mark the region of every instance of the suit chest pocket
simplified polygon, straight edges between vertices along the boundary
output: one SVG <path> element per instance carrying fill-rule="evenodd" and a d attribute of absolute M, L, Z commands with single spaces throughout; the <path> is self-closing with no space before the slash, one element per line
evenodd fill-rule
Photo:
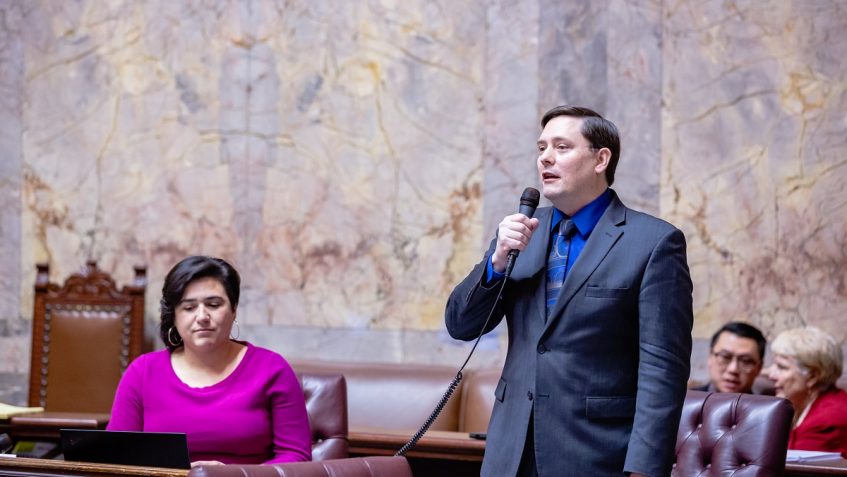
<path fill-rule="evenodd" d="M 594 285 L 587 285 L 585 292 L 585 296 L 590 298 L 613 299 L 623 299 L 629 294 L 630 290 L 629 288 L 614 288 L 602 287 Z"/>

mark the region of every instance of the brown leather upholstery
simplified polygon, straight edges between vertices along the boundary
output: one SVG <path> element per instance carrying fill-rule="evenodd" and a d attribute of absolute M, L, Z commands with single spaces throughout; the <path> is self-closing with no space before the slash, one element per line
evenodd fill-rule
<path fill-rule="evenodd" d="M 430 365 L 371 363 L 306 361 L 291 363 L 297 372 L 326 372 L 341 373 L 346 377 L 350 427 L 355 429 L 376 428 L 414 431 L 424 423 L 456 374 L 456 370 L 451 367 Z M 461 383 L 438 418 L 431 427 L 432 430 L 458 431 L 459 425 L 462 385 Z"/>
<path fill-rule="evenodd" d="M 410 466 L 404 457 L 363 457 L 313 462 L 307 462 L 267 465 L 238 465 L 200 466 L 193 469 L 188 473 L 188 477 L 412 477 Z"/>
<path fill-rule="evenodd" d="M 464 382 L 464 387 L 461 397 L 461 411 L 459 431 L 478 433 L 486 433 L 495 398 L 495 390 L 501 374 L 501 369 L 497 368 L 476 370 L 465 373 Z"/>
<path fill-rule="evenodd" d="M 703 477 L 732 475 L 737 477 L 782 475 L 784 471 L 788 439 L 794 411 L 789 401 L 771 396 L 729 393 L 711 393 L 689 390 L 684 403 L 676 444 L 676 460 L 671 476 L 678 477 L 699 476 Z"/>
<path fill-rule="evenodd" d="M 315 373 L 300 373 L 301 386 L 303 390 L 312 434 L 312 460 L 317 461 L 346 458 L 348 454 L 348 426 L 347 395 L 345 379 L 341 374 Z"/>
<path fill-rule="evenodd" d="M 144 335 L 144 296 L 146 285 L 146 268 L 137 266 L 133 283 L 118 290 L 113 280 L 92 262 L 88 262 L 81 272 L 70 276 L 62 287 L 49 282 L 49 269 L 47 264 L 38 264 L 35 287 L 29 398 L 29 406 L 41 406 L 50 411 L 87 412 L 110 413 L 114 393 L 122 373 L 130 361 L 141 354 Z"/>

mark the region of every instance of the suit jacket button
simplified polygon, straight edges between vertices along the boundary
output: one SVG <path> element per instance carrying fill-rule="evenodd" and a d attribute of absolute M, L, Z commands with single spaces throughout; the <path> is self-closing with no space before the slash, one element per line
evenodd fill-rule
<path fill-rule="evenodd" d="M 531 401 L 533 400 L 533 395 L 531 391 L 528 391 L 527 396 L 528 400 Z"/>
<path fill-rule="evenodd" d="M 537 351 L 539 354 L 543 354 L 547 352 L 548 350 L 548 348 L 543 344 L 539 344 L 537 347 Z"/>

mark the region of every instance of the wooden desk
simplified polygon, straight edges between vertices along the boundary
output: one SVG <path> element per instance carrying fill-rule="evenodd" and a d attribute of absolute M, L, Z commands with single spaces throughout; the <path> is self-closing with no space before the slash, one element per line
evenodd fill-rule
<path fill-rule="evenodd" d="M 469 475 L 479 475 L 485 447 L 485 441 L 470 438 L 468 433 L 441 431 L 428 431 L 406 455 L 409 464 L 415 477 L 433 477 Z M 393 455 L 406 444 L 416 430 L 399 431 L 379 429 L 356 428 L 349 431 L 349 452 L 351 457 L 357 457 L 373 455 Z"/>
<path fill-rule="evenodd" d="M 481 462 L 485 448 L 485 441 L 471 438 L 467 433 L 444 431 L 428 431 L 406 455 L 412 457 Z M 408 442 L 415 431 L 399 431 L 393 430 L 360 428 L 351 430 L 349 434 L 349 449 L 351 454 L 360 455 L 393 455 Z"/>
<path fill-rule="evenodd" d="M 137 476 L 170 477 L 185 477 L 189 471 L 182 469 L 172 469 L 104 464 L 99 464 L 41 459 L 17 458 L 0 458 L 0 476 L 6 477 L 37 476 L 88 476 L 105 477 L 112 476 L 116 477 Z"/>
<path fill-rule="evenodd" d="M 105 429 L 110 419 L 110 414 L 94 413 L 40 412 L 15 416 L 0 423 L 0 430 L 8 433 L 14 439 L 38 439 L 59 440 L 59 429 L 66 428 L 97 429 Z"/>
<path fill-rule="evenodd" d="M 821 477 L 838 475 L 843 476 L 847 476 L 847 459 L 832 459 L 813 462 L 799 463 L 786 463 L 786 477 Z"/>

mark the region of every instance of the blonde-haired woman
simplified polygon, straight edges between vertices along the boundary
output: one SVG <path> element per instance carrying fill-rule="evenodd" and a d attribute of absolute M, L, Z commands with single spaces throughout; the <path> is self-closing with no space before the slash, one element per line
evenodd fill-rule
<path fill-rule="evenodd" d="M 784 331 L 779 334 L 771 346 L 774 356 L 773 364 L 768 370 L 768 377 L 775 382 L 776 395 L 790 400 L 795 410 L 794 425 L 790 435 L 788 448 L 793 449 L 821 451 L 838 451 L 847 457 L 847 393 L 834 385 L 841 375 L 843 367 L 843 354 L 841 348 L 832 336 L 815 327 L 803 327 Z"/>

